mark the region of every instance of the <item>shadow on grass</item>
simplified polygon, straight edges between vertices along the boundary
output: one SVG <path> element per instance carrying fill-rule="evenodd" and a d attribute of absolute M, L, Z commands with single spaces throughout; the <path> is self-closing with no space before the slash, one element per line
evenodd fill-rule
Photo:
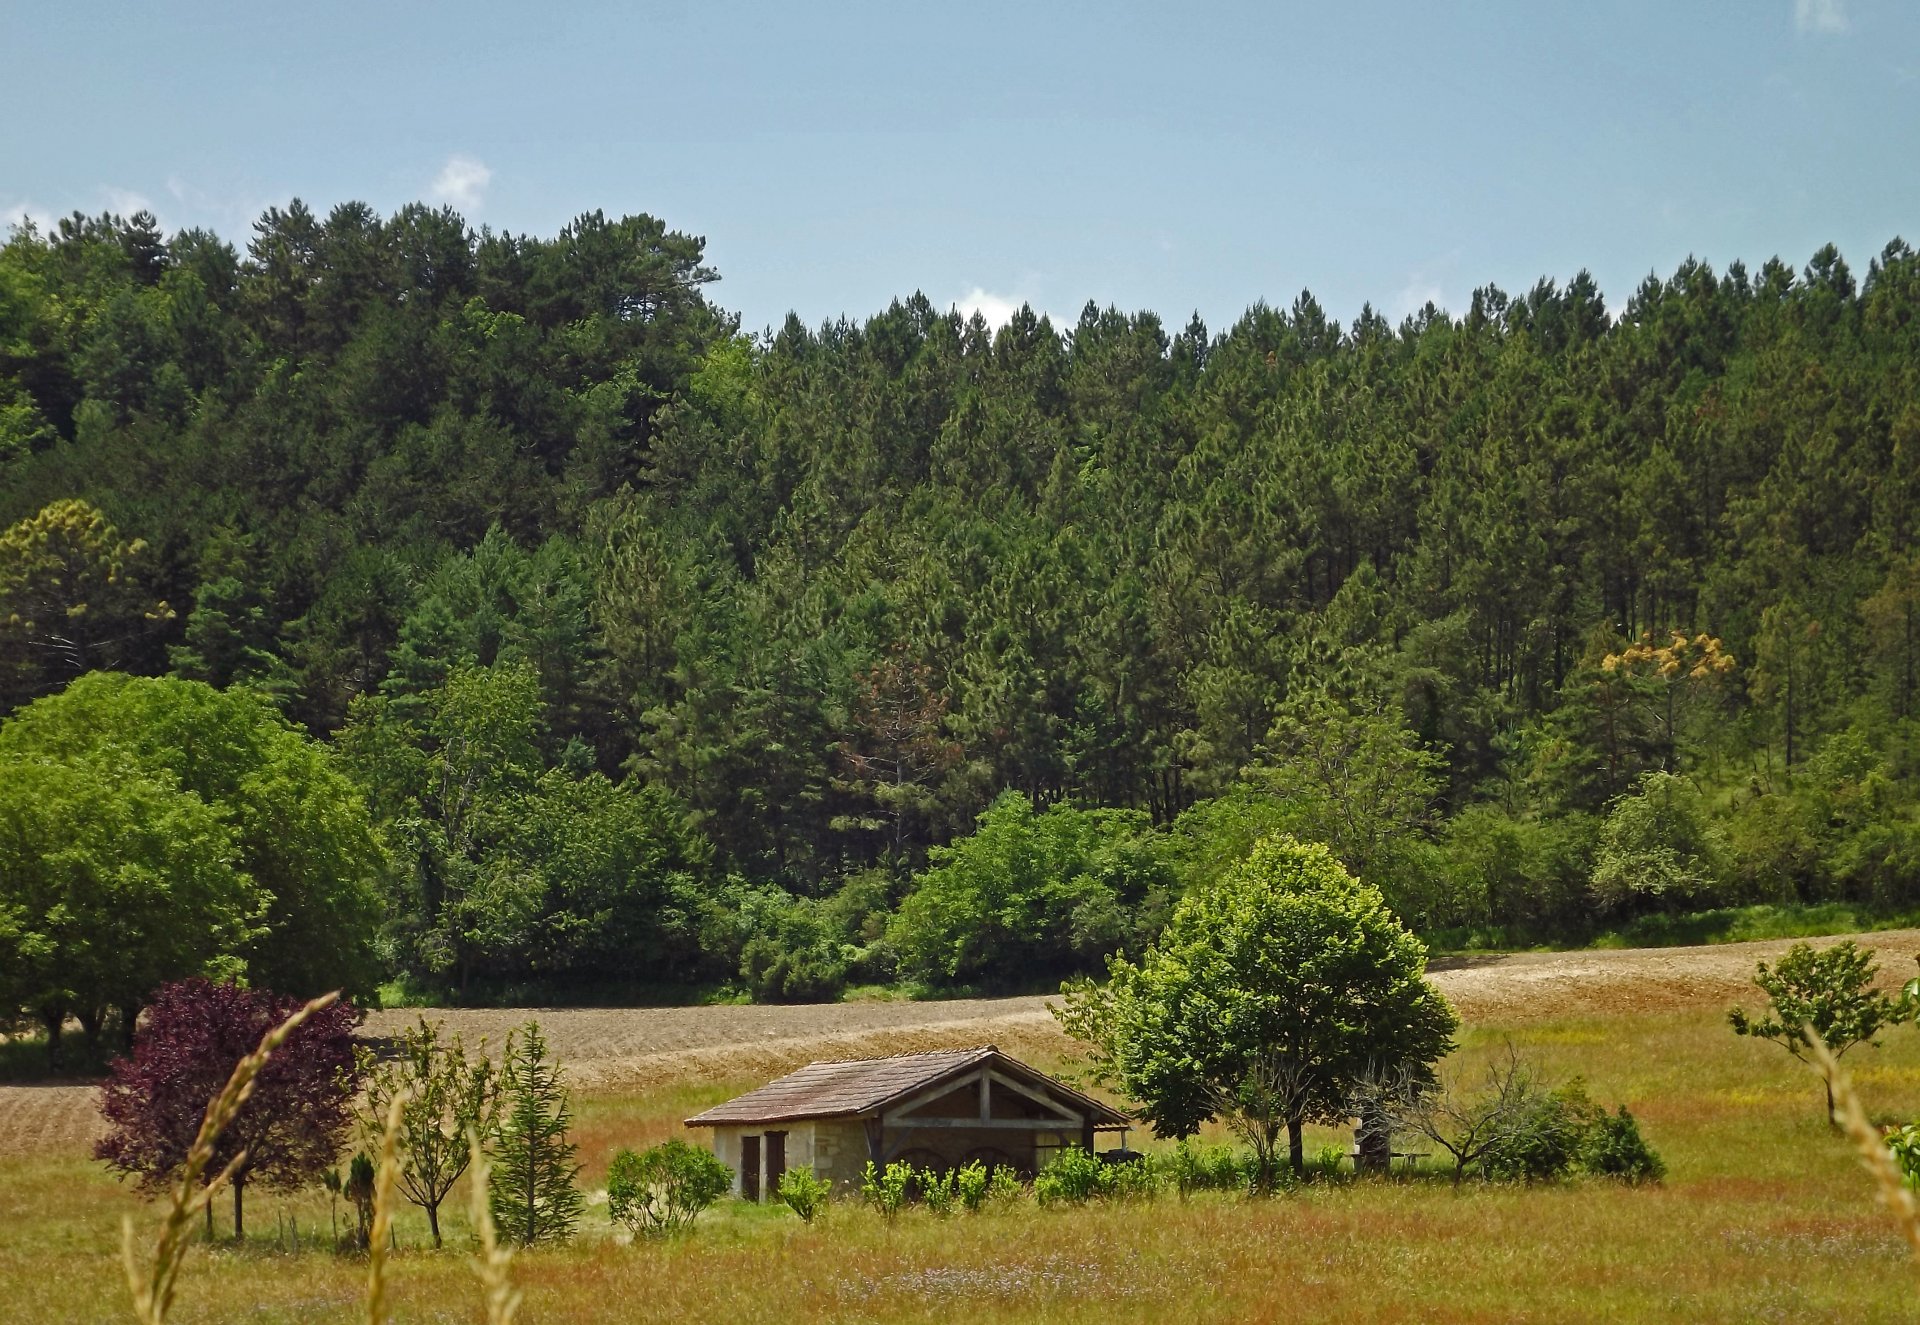
<path fill-rule="evenodd" d="M 17 1086 L 92 1084 L 107 1076 L 107 1064 L 115 1055 L 115 1050 L 104 1044 L 97 1050 L 87 1045 L 83 1037 L 70 1033 L 62 1038 L 58 1064 L 50 1063 L 45 1034 L 11 1035 L 0 1041 L 0 1083 Z"/>

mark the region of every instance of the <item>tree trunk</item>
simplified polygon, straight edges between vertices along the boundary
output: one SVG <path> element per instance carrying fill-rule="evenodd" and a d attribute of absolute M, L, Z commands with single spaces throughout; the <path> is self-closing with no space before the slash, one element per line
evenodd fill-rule
<path fill-rule="evenodd" d="M 139 1003 L 123 1003 L 119 1005 L 120 1025 L 119 1029 L 122 1049 L 128 1055 L 132 1055 L 140 1008 Z"/>
<path fill-rule="evenodd" d="M 76 1015 L 81 1024 L 83 1032 L 83 1040 L 89 1062 L 99 1061 L 102 1044 L 102 1034 L 105 1018 L 105 1008 L 85 1006 Z"/>
<path fill-rule="evenodd" d="M 435 1249 L 442 1248 L 442 1236 L 438 1220 L 438 1202 L 425 1205 L 425 1209 L 434 1243 Z"/>
<path fill-rule="evenodd" d="M 1296 1176 L 1304 1176 L 1304 1166 L 1303 1119 L 1297 1117 L 1288 1119 L 1289 1157 L 1290 1167 Z"/>
<path fill-rule="evenodd" d="M 1830 1127 L 1837 1127 L 1835 1102 L 1831 1080 L 1824 1080 L 1826 1100 L 1827 1119 Z"/>
<path fill-rule="evenodd" d="M 244 1189 L 244 1178 L 237 1173 L 231 1184 L 233 1199 L 233 1221 L 234 1241 L 237 1243 L 244 1240 L 243 1193 Z"/>
<path fill-rule="evenodd" d="M 50 1071 L 58 1071 L 61 1033 L 65 1018 L 65 1007 L 60 1005 L 43 1005 L 40 1009 L 40 1019 L 47 1032 L 47 1064 Z"/>

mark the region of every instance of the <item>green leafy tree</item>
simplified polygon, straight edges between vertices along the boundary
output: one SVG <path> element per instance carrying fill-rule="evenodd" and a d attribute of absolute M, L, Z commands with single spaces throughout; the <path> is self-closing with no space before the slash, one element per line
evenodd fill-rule
<path fill-rule="evenodd" d="M 1136 812 L 1080 809 L 1062 803 L 1037 812 L 1025 795 L 1005 792 L 981 818 L 975 834 L 931 853 L 930 867 L 916 878 L 888 933 L 908 969 L 938 981 L 1024 978 L 1091 965 L 1102 954 L 1135 944 L 1158 924 L 1173 880 L 1146 817 Z"/>
<path fill-rule="evenodd" d="M 1697 788 L 1691 781 L 1673 774 L 1652 771 L 1642 777 L 1635 792 L 1616 801 L 1602 827 L 1590 882 L 1591 894 L 1604 910 L 1632 912 L 1652 904 L 1697 904 L 1716 900 L 1731 870 L 1725 832 L 1711 820 Z"/>
<path fill-rule="evenodd" d="M 1136 1102 L 1158 1136 L 1189 1137 L 1209 1118 L 1223 1118 L 1255 1152 L 1261 1187 L 1272 1185 L 1278 1137 L 1285 1132 L 1292 1171 L 1304 1172 L 1302 1128 L 1310 1120 L 1344 1121 L 1355 1084 L 1389 1067 L 1417 1074 L 1450 1050 L 1458 1019 L 1425 976 L 1425 949 L 1390 912 L 1378 890 L 1350 876 L 1326 847 L 1277 836 L 1262 840 L 1246 862 L 1182 898 L 1162 936 L 1137 964 L 1116 957 L 1105 985 L 1073 984 L 1059 1016 L 1065 1029 L 1090 1047 L 1098 1074 Z"/>
<path fill-rule="evenodd" d="M 1808 1029 L 1822 1038 L 1836 1059 L 1860 1043 L 1875 1045 L 1880 1030 L 1912 1019 L 1920 1008 L 1920 980 L 1911 981 L 1895 996 L 1874 989 L 1878 968 L 1871 949 L 1862 950 L 1850 939 L 1820 950 L 1804 942 L 1796 943 L 1774 966 L 1759 961 L 1753 982 L 1769 997 L 1767 1012 L 1753 1017 L 1741 1006 L 1729 1010 L 1729 1021 L 1736 1034 L 1775 1041 L 1801 1062 L 1810 1062 Z M 1831 1083 L 1826 1086 L 1827 1119 L 1832 1125 L 1835 1117 Z"/>
<path fill-rule="evenodd" d="M 251 977 L 303 996 L 343 986 L 357 995 L 371 994 L 380 974 L 373 947 L 378 928 L 380 884 L 388 867 L 388 854 L 371 824 L 360 789 L 345 775 L 332 751 L 295 729 L 262 695 L 242 689 L 222 692 L 200 682 L 94 672 L 22 709 L 0 726 L 0 751 L 74 762 L 124 763 L 199 799 L 231 831 L 236 866 L 269 899 L 263 925 L 234 955 L 244 958 Z"/>
<path fill-rule="evenodd" d="M 1421 745 L 1393 710 L 1356 711 L 1323 691 L 1310 691 L 1287 703 L 1268 735 L 1269 760 L 1247 772 L 1254 786 L 1287 802 L 1291 832 L 1302 839 L 1325 842 L 1337 857 L 1381 889 L 1403 913 L 1420 920 L 1446 906 L 1436 894 L 1428 845 L 1444 761 Z"/>
<path fill-rule="evenodd" d="M 122 1033 L 130 1042 L 139 1010 L 159 985 L 191 976 L 233 974 L 258 931 L 267 900 L 239 863 L 233 836 L 217 809 L 128 763 L 103 759 L 56 760 L 37 755 L 0 752 L 0 1009 L 31 1011 L 47 1028 L 49 1057 L 58 1061 L 62 1023 L 76 1014 L 96 1051 L 106 1010 L 120 1010 Z"/>
<path fill-rule="evenodd" d="M 499 1077 L 500 1110 L 488 1144 L 491 1163 L 490 1209 L 502 1235 L 524 1246 L 570 1239 L 584 1205 L 576 1181 L 581 1166 L 576 1161 L 577 1147 L 568 1137 L 572 1119 L 569 1098 L 558 1063 L 551 1058 L 536 1021 L 509 1035 Z"/>
<path fill-rule="evenodd" d="M 472 1152 L 468 1135 L 486 1136 L 494 1131 L 500 1104 L 500 1075 L 483 1054 L 470 1060 L 457 1032 L 443 1043 L 438 1022 L 429 1023 L 422 1015 L 416 1027 L 402 1032 L 395 1057 L 381 1059 L 365 1048 L 359 1050 L 360 1067 L 366 1086 L 360 1112 L 362 1129 L 377 1136 L 386 1125 L 393 1100 L 403 1097 L 397 1142 L 402 1160 L 397 1182 L 409 1201 L 425 1210 L 436 1248 L 442 1245 L 439 1207 L 468 1166 Z"/>

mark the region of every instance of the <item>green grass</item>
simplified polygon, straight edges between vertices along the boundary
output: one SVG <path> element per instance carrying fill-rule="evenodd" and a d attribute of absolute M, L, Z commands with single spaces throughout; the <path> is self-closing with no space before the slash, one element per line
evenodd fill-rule
<path fill-rule="evenodd" d="M 1708 945 L 1771 939 L 1813 937 L 1920 927 L 1920 910 L 1897 910 L 1843 902 L 1780 905 L 1763 904 L 1641 917 L 1612 929 L 1584 936 L 1572 935 L 1549 937 L 1497 927 L 1452 928 L 1423 934 L 1434 954 L 1473 955 L 1526 951 L 1564 951 L 1592 948 L 1608 949 Z"/>
<path fill-rule="evenodd" d="M 1591 946 L 1603 948 L 1628 948 L 1716 944 L 1769 939 L 1814 937 L 1920 926 L 1920 910 L 1886 911 L 1849 903 L 1835 902 L 1778 906 L 1760 905 L 1715 909 L 1685 914 L 1645 916 L 1596 938 Z"/>
<path fill-rule="evenodd" d="M 1557 1075 L 1583 1075 L 1596 1101 L 1628 1103 L 1671 1168 L 1662 1187 L 1636 1190 L 1601 1182 L 1451 1189 L 1443 1179 L 1322 1184 L 1267 1202 L 1218 1195 L 1052 1212 L 1031 1207 L 941 1222 L 916 1209 L 892 1225 L 843 1203 L 811 1229 L 777 1207 L 724 1206 L 704 1216 L 690 1236 L 664 1244 L 621 1245 L 600 1205 L 592 1205 L 577 1243 L 517 1257 L 513 1275 L 528 1295 L 523 1322 L 950 1321 L 973 1313 L 1038 1322 L 1260 1321 L 1908 1320 L 1920 1280 L 1846 1143 L 1825 1127 L 1818 1082 L 1776 1047 L 1732 1037 L 1715 1007 L 1474 1027 L 1465 1034 L 1462 1069 L 1511 1041 Z M 0 1295 L 13 1319 L 47 1322 L 125 1320 L 117 1247 L 121 1215 L 134 1214 L 145 1237 L 158 1216 L 77 1154 L 38 1155 L 0 1152 Z M 324 1193 L 285 1197 L 255 1192 L 249 1199 L 250 1247 L 195 1247 L 183 1278 L 177 1321 L 344 1322 L 362 1318 L 363 1261 L 312 1248 L 312 1232 L 330 1227 Z M 659 1082 L 644 1090 L 581 1099 L 576 1126 L 588 1187 L 599 1185 L 612 1150 L 680 1133 L 679 1118 L 751 1082 Z M 392 1266 L 396 1321 L 478 1320 L 459 1193 L 445 1253 L 428 1250 L 424 1220 L 409 1206 L 397 1223 L 403 1250 Z M 1884 1118 L 1920 1117 L 1920 1033 L 1904 1028 L 1848 1060 L 1871 1111 Z M 283 1233 L 296 1218 L 308 1249 L 294 1256 Z M 1345 1138 L 1322 1131 L 1309 1148 Z"/>

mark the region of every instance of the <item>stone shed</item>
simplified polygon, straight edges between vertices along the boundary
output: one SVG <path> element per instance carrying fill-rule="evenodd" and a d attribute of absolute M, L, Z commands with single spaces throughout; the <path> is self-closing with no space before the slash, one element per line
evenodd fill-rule
<path fill-rule="evenodd" d="M 1062 1148 L 1073 1146 L 1095 1151 L 1097 1132 L 1125 1130 L 1130 1123 L 1124 1114 L 986 1045 L 978 1048 L 867 1059 L 816 1062 L 686 1120 L 686 1126 L 712 1128 L 712 1150 L 735 1174 L 734 1194 L 750 1200 L 762 1200 L 788 1168 L 805 1168 L 841 1187 L 858 1184 L 865 1164 L 901 1161 L 942 1171 L 974 1161 L 1031 1176 Z"/>

